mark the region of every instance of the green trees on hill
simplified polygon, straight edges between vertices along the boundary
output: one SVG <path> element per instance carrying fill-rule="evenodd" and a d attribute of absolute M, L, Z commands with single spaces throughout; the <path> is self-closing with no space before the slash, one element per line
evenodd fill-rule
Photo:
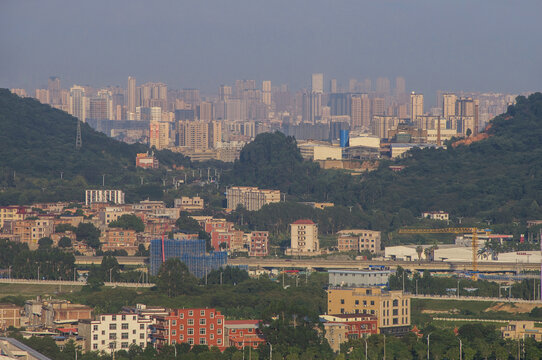
<path fill-rule="evenodd" d="M 142 232 L 145 230 L 145 226 L 142 220 L 138 216 L 131 214 L 126 214 L 121 216 L 116 220 L 111 222 L 108 226 L 112 228 L 116 227 L 121 228 L 127 230 L 129 229 L 138 232 Z"/>
<path fill-rule="evenodd" d="M 80 200 L 84 189 L 102 183 L 102 175 L 106 174 L 106 185 L 124 188 L 130 196 L 138 196 L 141 170 L 136 169 L 135 164 L 136 153 L 148 151 L 147 145 L 122 143 L 94 130 L 87 124 L 81 125 L 83 146 L 80 150 L 75 150 L 75 142 L 77 119 L 62 111 L 50 107 L 30 98 L 20 98 L 6 89 L 0 89 L 0 154 L 3 160 L 0 169 L 0 204 L 30 203 L 38 201 Z M 162 164 L 167 166 L 178 165 L 188 166 L 190 161 L 181 155 L 167 151 L 154 153 Z M 155 183 L 159 183 L 160 171 L 144 171 L 144 174 L 157 173 Z M 149 194 L 145 193 L 140 198 Z"/>

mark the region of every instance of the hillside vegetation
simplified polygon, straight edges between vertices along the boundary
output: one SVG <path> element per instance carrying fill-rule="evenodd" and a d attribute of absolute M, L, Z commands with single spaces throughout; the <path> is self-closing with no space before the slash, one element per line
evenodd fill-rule
<path fill-rule="evenodd" d="M 13 203 L 28 203 L 33 201 L 82 200 L 81 190 L 87 186 L 96 187 L 102 183 L 102 175 L 106 174 L 106 182 L 108 186 L 136 187 L 140 180 L 141 171 L 135 168 L 136 153 L 150 150 L 146 145 L 138 144 L 131 145 L 117 141 L 94 130 L 86 124 L 82 124 L 82 149 L 76 150 L 75 146 L 77 119 L 62 111 L 50 107 L 30 98 L 21 98 L 11 93 L 6 89 L 0 89 L 0 177 L 0 204 Z M 176 164 L 189 164 L 189 160 L 178 154 L 174 154 L 168 151 L 161 151 L 156 154 L 162 164 L 169 166 Z M 144 172 L 149 182 L 157 180 L 152 178 L 152 172 Z M 62 173 L 63 181 L 59 181 Z"/>

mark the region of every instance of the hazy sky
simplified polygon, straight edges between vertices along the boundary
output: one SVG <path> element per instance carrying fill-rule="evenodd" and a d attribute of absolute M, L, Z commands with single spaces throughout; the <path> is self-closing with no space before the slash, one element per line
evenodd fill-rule
<path fill-rule="evenodd" d="M 327 89 L 328 80 L 335 77 L 344 88 L 350 79 L 405 76 L 408 90 L 423 92 L 432 97 L 437 89 L 515 92 L 540 90 L 542 86 L 542 1 L 476 0 L 398 0 L 348 1 L 298 0 L 136 1 L 132 0 L 44 1 L 0 0 L 0 87 L 23 87 L 29 89 L 46 85 L 48 76 L 59 75 L 65 89 L 74 83 L 99 87 L 110 84 L 126 86 L 128 75 L 134 75 L 139 83 L 147 81 L 163 81 L 173 88 L 195 87 L 214 94 L 219 84 L 241 79 L 272 80 L 273 84 L 287 83 L 294 89 L 309 87 L 311 72 L 324 72 Z"/>

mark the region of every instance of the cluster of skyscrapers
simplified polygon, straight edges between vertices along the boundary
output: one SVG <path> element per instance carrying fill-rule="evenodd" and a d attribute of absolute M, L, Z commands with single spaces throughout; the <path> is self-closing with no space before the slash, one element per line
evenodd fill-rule
<path fill-rule="evenodd" d="M 437 106 L 427 109 L 423 94 L 407 91 L 405 79 L 399 76 L 393 82 L 382 76 L 374 82 L 370 79 L 350 79 L 346 88 L 341 87 L 336 79 L 329 80 L 327 90 L 323 73 L 314 73 L 309 88 L 293 92 L 285 85 L 273 86 L 271 81 L 238 80 L 232 85 L 219 85 L 217 95 L 202 95 L 198 89 L 170 89 L 165 83 L 149 82 L 138 85 L 135 77 L 129 76 L 126 88 L 116 86 L 99 89 L 75 85 L 68 89 L 62 89 L 59 77 L 50 77 L 47 88 L 35 89 L 35 99 L 67 112 L 100 131 L 128 142 L 145 142 L 157 149 L 167 148 L 184 153 L 196 160 L 217 159 L 225 161 L 234 161 L 242 147 L 259 133 L 279 130 L 300 140 L 324 140 L 332 142 L 337 141 L 341 130 L 347 130 L 354 135 L 368 135 L 391 141 L 406 132 L 410 137 L 410 141 L 435 143 L 454 136 L 467 136 L 479 132 L 492 117 L 505 111 L 507 106 L 513 102 L 515 96 L 491 93 L 453 93 L 438 91 Z M 19 95 L 27 96 L 24 89 L 11 89 Z"/>

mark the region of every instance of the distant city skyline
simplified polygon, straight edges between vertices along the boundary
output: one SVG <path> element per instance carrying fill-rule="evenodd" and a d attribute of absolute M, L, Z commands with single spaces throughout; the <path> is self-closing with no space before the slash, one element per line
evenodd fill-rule
<path fill-rule="evenodd" d="M 542 50 L 537 44 L 542 25 L 538 18 L 542 10 L 542 2 L 526 1 L 513 5 L 506 1 L 476 2 L 461 0 L 451 2 L 409 1 L 353 2 L 301 1 L 293 3 L 285 1 L 262 2 L 243 0 L 233 2 L 209 1 L 157 2 L 125 1 L 109 2 L 98 0 L 91 2 L 68 2 L 64 1 L 32 2 L 6 1 L 0 5 L 0 40 L 3 50 L 0 75 L 0 87 L 43 88 L 49 76 L 60 76 L 65 87 L 74 84 L 101 87 L 108 85 L 126 86 L 126 77 L 135 76 L 139 83 L 150 81 L 167 83 L 172 88 L 200 88 L 203 94 L 216 93 L 219 84 L 231 84 L 237 79 L 271 80 L 275 84 L 288 84 L 292 90 L 311 87 L 311 73 L 323 73 L 325 91 L 334 77 L 344 89 L 351 77 L 360 80 L 371 78 L 374 86 L 379 77 L 393 79 L 398 76 L 405 77 L 407 89 L 425 94 L 428 103 L 432 104 L 437 90 L 491 91 L 513 93 L 540 90 Z"/>

